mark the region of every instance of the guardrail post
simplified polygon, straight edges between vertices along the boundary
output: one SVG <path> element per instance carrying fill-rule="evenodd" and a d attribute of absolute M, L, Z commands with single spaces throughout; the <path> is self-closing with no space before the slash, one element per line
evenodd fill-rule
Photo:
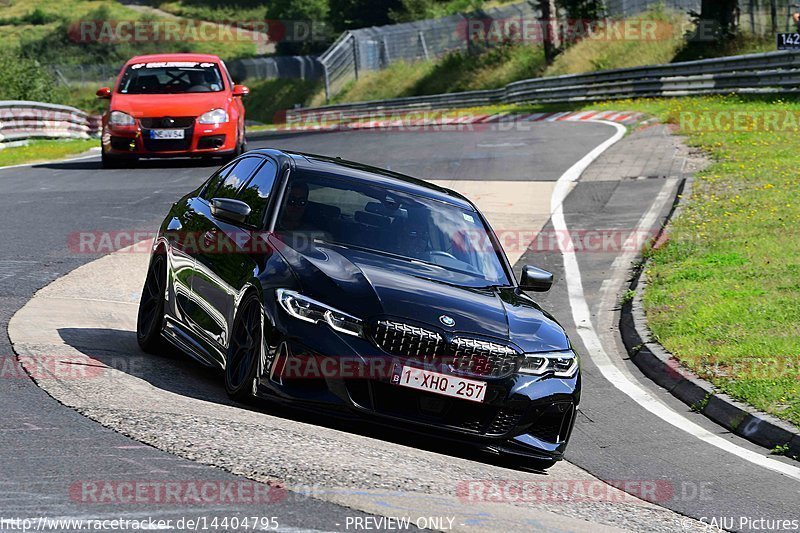
<path fill-rule="evenodd" d="M 330 91 L 330 81 L 328 67 L 326 63 L 322 63 L 323 69 L 325 94 L 326 104 L 329 104 L 331 96 Z"/>
<path fill-rule="evenodd" d="M 389 52 L 388 44 L 386 36 L 384 35 L 382 39 L 382 45 L 384 52 L 384 58 L 385 62 L 383 66 L 383 67 L 388 66 L 391 62 L 391 58 Z"/>
<path fill-rule="evenodd" d="M 418 31 L 418 39 L 422 49 L 423 55 L 426 61 L 430 59 L 427 45 L 424 34 L 422 30 Z"/>
<path fill-rule="evenodd" d="M 356 80 L 360 79 L 359 78 L 358 51 L 358 42 L 356 36 L 351 34 L 352 44 L 352 53 L 354 69 L 354 75 Z"/>

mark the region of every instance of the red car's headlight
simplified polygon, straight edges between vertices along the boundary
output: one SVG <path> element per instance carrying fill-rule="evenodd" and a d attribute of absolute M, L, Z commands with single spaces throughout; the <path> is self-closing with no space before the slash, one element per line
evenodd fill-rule
<path fill-rule="evenodd" d="M 219 124 L 228 122 L 229 118 L 227 112 L 222 109 L 214 109 L 205 113 L 198 118 L 198 123 L 203 124 Z"/>
<path fill-rule="evenodd" d="M 135 124 L 135 120 L 132 116 L 120 111 L 111 111 L 109 118 L 109 124 L 117 126 L 131 126 Z"/>

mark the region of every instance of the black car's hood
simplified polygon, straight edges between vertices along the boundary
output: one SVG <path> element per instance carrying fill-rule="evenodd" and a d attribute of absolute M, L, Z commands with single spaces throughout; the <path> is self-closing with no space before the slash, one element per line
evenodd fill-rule
<path fill-rule="evenodd" d="M 477 280 L 471 276 L 465 276 L 423 263 L 404 260 L 347 247 L 320 244 L 301 253 L 291 248 L 282 247 L 281 251 L 299 279 L 303 292 L 316 299 L 355 316 L 368 320 L 383 315 L 425 324 L 447 332 L 485 336 L 511 341 L 526 352 L 569 349 L 570 344 L 562 328 L 528 298 L 512 288 L 484 288 L 467 286 Z M 439 320 L 443 314 L 455 319 L 455 326 L 447 327 Z"/>

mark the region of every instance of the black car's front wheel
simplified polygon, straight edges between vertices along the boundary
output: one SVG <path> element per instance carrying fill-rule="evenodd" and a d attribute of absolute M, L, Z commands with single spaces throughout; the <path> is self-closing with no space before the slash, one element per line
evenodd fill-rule
<path fill-rule="evenodd" d="M 156 252 L 152 257 L 146 278 L 140 301 L 137 320 L 137 339 L 139 346 L 147 353 L 158 353 L 164 349 L 164 344 L 161 334 L 165 313 L 165 299 L 167 272 L 166 258 L 164 253 Z"/>
<path fill-rule="evenodd" d="M 260 364 L 262 351 L 263 327 L 263 316 L 260 298 L 254 293 L 249 293 L 240 305 L 238 314 L 234 322 L 227 354 L 225 370 L 225 386 L 227 394 L 236 401 L 248 401 L 253 398 L 255 381 Z"/>

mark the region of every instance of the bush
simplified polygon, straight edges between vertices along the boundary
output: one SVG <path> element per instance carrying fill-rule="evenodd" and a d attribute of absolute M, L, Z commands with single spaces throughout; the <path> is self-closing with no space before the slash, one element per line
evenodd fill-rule
<path fill-rule="evenodd" d="M 248 84 L 251 90 L 250 94 L 244 101 L 246 109 L 247 119 L 266 123 L 281 123 L 285 118 L 285 112 L 296 104 L 306 105 L 314 94 L 319 90 L 319 83 L 314 81 L 295 79 L 273 79 L 271 80 L 254 81 Z"/>
<path fill-rule="evenodd" d="M 52 102 L 57 98 L 57 91 L 52 77 L 37 61 L 19 56 L 13 51 L 3 49 L 0 53 L 0 100 L 26 100 Z"/>

